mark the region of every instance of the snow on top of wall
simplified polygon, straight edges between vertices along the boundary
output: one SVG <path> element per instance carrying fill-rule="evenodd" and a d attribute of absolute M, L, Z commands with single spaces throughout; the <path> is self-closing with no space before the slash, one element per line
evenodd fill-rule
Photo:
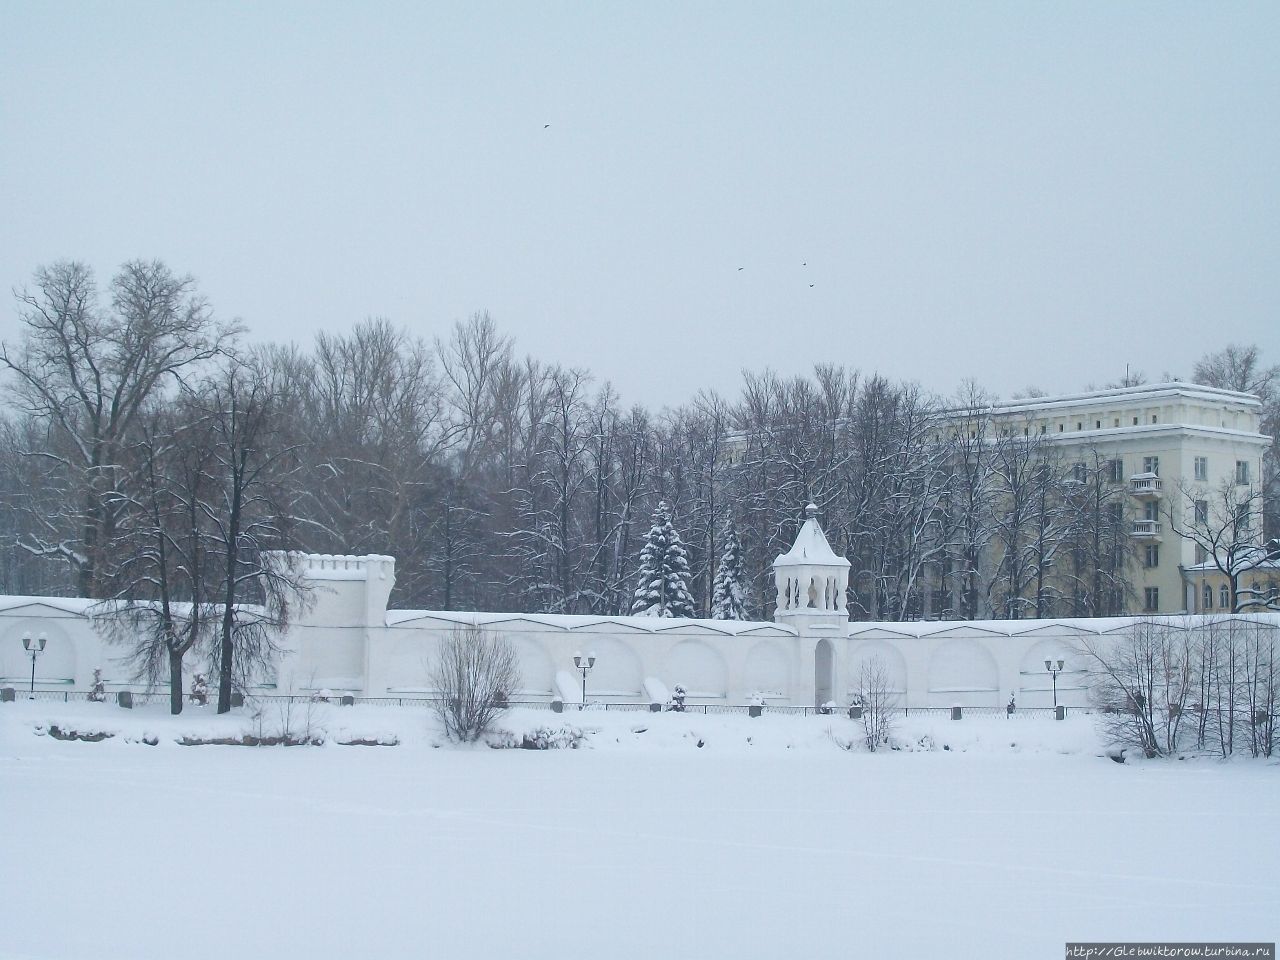
<path fill-rule="evenodd" d="M 311 580 L 367 580 L 372 575 L 383 578 L 394 569 L 395 558 L 384 555 L 341 555 L 296 553 L 289 555 L 289 559 L 299 573 Z"/>
<path fill-rule="evenodd" d="M 936 638 L 951 634 L 958 636 L 984 635 L 1014 637 L 1038 634 L 1055 635 L 1070 633 L 1086 635 L 1101 635 L 1125 629 L 1140 621 L 1156 622 L 1176 626 L 1197 625 L 1206 621 L 1219 621 L 1233 618 L 1224 616 L 1144 616 L 1050 619 L 928 621 L 894 622 L 850 622 L 848 635 L 852 638 L 882 635 L 917 638 Z M 1252 614 L 1236 618 L 1280 624 L 1280 614 Z"/>
<path fill-rule="evenodd" d="M 74 617 L 90 618 L 96 614 L 100 615 L 108 611 L 113 603 L 109 601 L 72 597 L 0 595 L 0 616 L 28 615 L 24 612 L 30 607 L 41 607 Z M 265 615 L 265 608 L 260 604 L 241 603 L 235 605 L 236 611 Z M 170 605 L 177 614 L 185 614 L 190 608 L 190 603 L 178 601 Z"/>
<path fill-rule="evenodd" d="M 41 606 L 74 616 L 87 617 L 91 608 L 100 601 L 78 598 L 39 596 L 0 596 L 0 615 L 10 615 L 20 613 L 25 608 L 33 606 Z"/>
<path fill-rule="evenodd" d="M 742 621 L 624 616 L 573 615 L 410 610 L 388 610 L 386 621 L 388 626 L 396 626 L 427 619 L 462 625 L 487 626 L 505 623 L 525 622 L 567 631 L 587 631 L 596 627 L 623 627 L 639 632 L 652 634 L 672 632 L 711 632 L 722 635 L 733 636 L 762 632 L 784 635 L 795 635 L 794 629 L 768 621 Z"/>

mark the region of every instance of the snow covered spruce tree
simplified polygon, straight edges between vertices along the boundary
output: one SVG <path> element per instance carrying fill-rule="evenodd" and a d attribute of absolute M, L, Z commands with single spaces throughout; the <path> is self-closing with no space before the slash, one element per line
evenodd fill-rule
<path fill-rule="evenodd" d="M 695 603 L 689 588 L 691 577 L 685 546 L 672 523 L 670 507 L 665 500 L 660 502 L 653 516 L 653 524 L 640 554 L 640 571 L 631 611 L 633 615 L 672 618 L 691 618 L 695 616 Z"/>
<path fill-rule="evenodd" d="M 745 572 L 741 544 L 731 515 L 726 521 L 722 538 L 723 550 L 713 586 L 712 618 L 720 620 L 747 620 L 746 611 L 747 576 Z"/>

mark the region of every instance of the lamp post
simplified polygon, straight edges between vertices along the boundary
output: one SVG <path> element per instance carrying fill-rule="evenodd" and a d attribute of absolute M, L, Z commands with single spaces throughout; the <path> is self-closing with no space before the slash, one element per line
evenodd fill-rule
<path fill-rule="evenodd" d="M 1046 671 L 1051 673 L 1053 681 L 1053 703 L 1055 710 L 1058 705 L 1056 689 L 1056 678 L 1058 674 L 1063 671 L 1064 665 L 1064 660 L 1059 659 L 1055 661 L 1051 660 L 1044 660 Z"/>
<path fill-rule="evenodd" d="M 575 654 L 573 659 L 576 668 L 580 671 L 582 678 L 582 706 L 585 707 L 586 701 L 586 693 L 585 695 L 587 673 L 593 668 L 596 661 L 596 656 L 593 651 L 584 657 L 580 652 Z"/>
<path fill-rule="evenodd" d="M 30 656 L 32 665 L 31 670 L 30 693 L 30 699 L 34 699 L 34 686 L 36 659 L 45 648 L 47 641 L 46 635 L 41 633 L 34 639 L 28 635 L 23 637 L 23 646 Z"/>

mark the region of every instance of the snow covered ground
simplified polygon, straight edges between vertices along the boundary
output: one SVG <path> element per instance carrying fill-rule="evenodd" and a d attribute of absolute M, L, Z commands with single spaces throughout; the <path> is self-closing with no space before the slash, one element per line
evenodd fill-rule
<path fill-rule="evenodd" d="M 240 734 L 257 727 L 244 713 L 216 719 L 197 709 L 170 719 L 159 706 L 127 711 L 109 705 L 22 703 L 0 705 L 0 956 L 52 958 L 269 957 L 853 957 L 1060 957 L 1066 940 L 1275 940 L 1280 932 L 1280 764 L 1202 759 L 1116 764 L 1103 757 L 1089 720 L 913 719 L 901 728 L 903 750 L 875 754 L 841 749 L 857 732 L 845 717 L 763 717 L 514 711 L 502 720 L 515 739 L 536 726 L 575 724 L 589 732 L 583 749 L 540 752 L 440 746 L 429 716 L 421 709 L 321 707 L 309 718 L 324 747 L 179 746 L 176 737 Z M 116 734 L 99 743 L 56 741 L 47 725 Z M 339 746 L 336 739 L 399 739 L 396 747 Z"/>

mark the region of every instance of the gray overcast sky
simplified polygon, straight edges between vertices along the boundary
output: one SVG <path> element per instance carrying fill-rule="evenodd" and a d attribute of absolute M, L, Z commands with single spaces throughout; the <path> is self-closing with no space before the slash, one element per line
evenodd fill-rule
<path fill-rule="evenodd" d="M 629 402 L 680 404 L 704 386 L 736 394 L 742 367 L 798 372 L 827 359 L 910 379 L 947 393 L 968 376 L 1005 395 L 1029 382 L 1059 392 L 1118 377 L 1125 367 L 1188 374 L 1194 358 L 1231 340 L 1259 342 L 1273 362 L 1280 354 L 1280 4 L 633 3 L 33 3 L 0 0 L 0 289 L 24 283 L 37 265 L 64 257 L 88 261 L 104 282 L 123 259 L 153 255 L 198 278 L 220 314 L 240 316 L 258 337 L 301 341 L 379 314 L 428 337 L 485 308 L 523 351 L 611 379 Z M 17 331 L 11 297 L 3 299 L 0 335 Z"/>

